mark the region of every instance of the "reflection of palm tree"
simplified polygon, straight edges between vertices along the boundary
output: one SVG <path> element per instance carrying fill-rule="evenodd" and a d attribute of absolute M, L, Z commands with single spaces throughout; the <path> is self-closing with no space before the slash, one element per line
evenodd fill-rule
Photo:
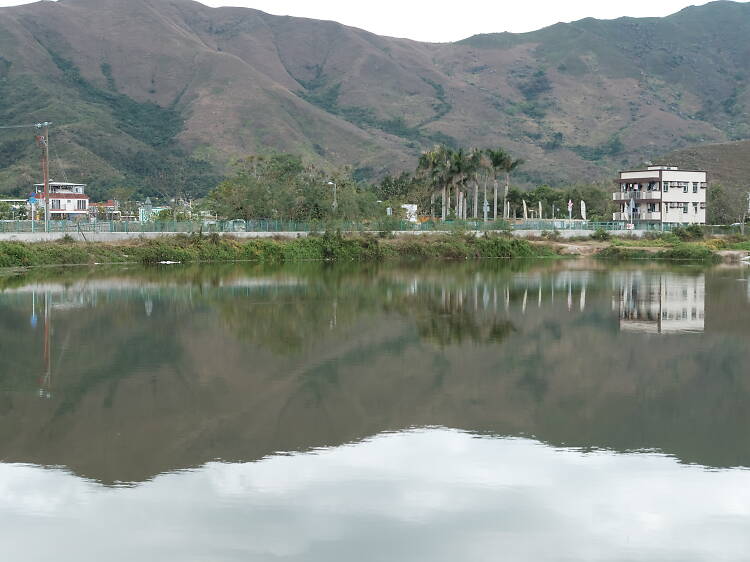
<path fill-rule="evenodd" d="M 471 311 L 463 305 L 460 295 L 447 293 L 446 297 L 430 292 L 405 296 L 394 305 L 394 310 L 414 320 L 419 334 L 422 339 L 433 342 L 441 346 L 454 345 L 469 341 L 482 344 L 500 344 L 516 330 L 512 322 L 504 318 L 497 318 L 493 312 Z M 458 293 L 464 294 L 459 288 Z"/>

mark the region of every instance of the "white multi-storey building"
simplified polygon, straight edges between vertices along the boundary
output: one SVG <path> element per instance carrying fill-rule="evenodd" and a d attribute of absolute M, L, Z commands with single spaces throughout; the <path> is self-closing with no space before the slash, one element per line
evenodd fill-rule
<path fill-rule="evenodd" d="M 675 167 L 659 166 L 650 166 L 646 170 L 621 172 L 618 182 L 618 189 L 613 195 L 613 199 L 620 207 L 613 217 L 614 221 L 624 221 L 630 223 L 647 222 L 661 224 L 706 224 L 706 206 L 708 185 L 707 172 L 681 170 Z"/>
<path fill-rule="evenodd" d="M 50 220 L 82 220 L 88 218 L 89 210 L 89 196 L 85 194 L 85 184 L 78 184 L 59 182 L 50 182 L 48 196 L 50 203 Z M 39 201 L 40 208 L 44 207 L 44 184 L 36 184 L 35 187 L 36 196 Z"/>

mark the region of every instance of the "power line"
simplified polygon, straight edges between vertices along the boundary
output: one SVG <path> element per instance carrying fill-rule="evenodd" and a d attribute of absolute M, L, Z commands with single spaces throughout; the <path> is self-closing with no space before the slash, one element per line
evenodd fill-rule
<path fill-rule="evenodd" d="M 0 129 L 12 129 L 27 128 L 31 128 L 37 126 L 34 124 L 32 125 L 22 125 L 4 126 L 0 126 Z"/>

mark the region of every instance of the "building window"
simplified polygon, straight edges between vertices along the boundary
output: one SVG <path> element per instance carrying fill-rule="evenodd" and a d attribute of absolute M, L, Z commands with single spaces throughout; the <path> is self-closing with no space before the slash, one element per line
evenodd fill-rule
<path fill-rule="evenodd" d="M 663 182 L 663 192 L 668 192 L 669 188 L 669 182 L 665 182 L 667 181 Z"/>
<path fill-rule="evenodd" d="M 683 184 L 683 191 L 684 193 L 688 193 L 688 184 L 689 183 L 685 182 Z"/>
<path fill-rule="evenodd" d="M 61 200 L 55 199 L 53 199 L 51 203 L 51 209 L 56 210 L 60 210 L 61 208 Z"/>
<path fill-rule="evenodd" d="M 80 210 L 86 210 L 86 201 L 82 199 L 77 201 L 77 209 Z"/>
<path fill-rule="evenodd" d="M 694 212 L 697 213 L 698 213 L 698 203 L 696 202 L 693 203 Z"/>
<path fill-rule="evenodd" d="M 693 182 L 693 193 L 697 193 L 699 188 L 699 183 L 697 182 Z"/>
<path fill-rule="evenodd" d="M 684 203 L 683 206 L 683 213 L 688 213 L 688 203 Z"/>

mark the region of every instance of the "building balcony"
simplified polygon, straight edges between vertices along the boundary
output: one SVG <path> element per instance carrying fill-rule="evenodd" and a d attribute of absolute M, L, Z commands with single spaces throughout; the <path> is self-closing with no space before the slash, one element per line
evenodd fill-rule
<path fill-rule="evenodd" d="M 629 191 L 627 192 L 617 192 L 613 193 L 613 200 L 618 201 L 627 201 L 631 199 L 640 200 L 661 200 L 662 196 L 661 191 Z"/>
<path fill-rule="evenodd" d="M 640 219 L 638 220 L 651 221 L 661 221 L 662 216 L 661 212 L 646 212 L 640 214 Z"/>
<path fill-rule="evenodd" d="M 640 221 L 660 221 L 662 216 L 660 212 L 639 212 L 633 213 L 632 220 L 633 222 Z M 630 214 L 626 212 L 624 213 L 613 213 L 613 221 L 625 221 L 630 222 L 631 220 Z"/>

